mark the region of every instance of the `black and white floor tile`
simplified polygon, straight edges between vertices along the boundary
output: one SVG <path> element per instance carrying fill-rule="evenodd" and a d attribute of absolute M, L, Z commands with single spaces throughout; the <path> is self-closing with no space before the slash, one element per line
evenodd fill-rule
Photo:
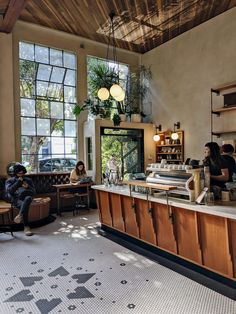
<path fill-rule="evenodd" d="M 15 238 L 4 234 L 0 234 L 0 314 L 16 313 L 31 314 L 63 313 L 98 314 L 122 313 L 148 314 L 236 314 L 236 302 L 209 289 L 181 275 L 123 247 L 97 234 L 98 218 L 97 211 L 74 216 L 70 213 L 66 213 L 51 224 L 34 230 L 36 234 L 32 237 L 27 237 L 21 232 L 15 232 Z"/>

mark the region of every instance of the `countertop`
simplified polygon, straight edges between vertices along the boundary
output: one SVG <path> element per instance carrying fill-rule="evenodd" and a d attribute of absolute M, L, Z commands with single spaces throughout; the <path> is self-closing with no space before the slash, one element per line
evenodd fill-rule
<path fill-rule="evenodd" d="M 232 219 L 236 219 L 236 201 L 224 202 L 220 201 L 216 201 L 213 206 L 201 205 L 196 204 L 187 200 L 178 199 L 173 197 L 169 196 L 169 205 L 203 213 L 213 215 L 219 216 Z M 92 187 L 93 189 L 113 193 L 128 196 L 130 196 L 130 191 L 127 185 L 119 186 L 113 186 L 105 187 L 105 185 L 93 185 Z M 149 201 L 164 204 L 166 204 L 166 199 L 165 192 L 160 195 L 156 197 L 149 195 Z M 132 192 L 132 197 L 146 200 L 147 196 L 144 194 L 136 192 Z"/>

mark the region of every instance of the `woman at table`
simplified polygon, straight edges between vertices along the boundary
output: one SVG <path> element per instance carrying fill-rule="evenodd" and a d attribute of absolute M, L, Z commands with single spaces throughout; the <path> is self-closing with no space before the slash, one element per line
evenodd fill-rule
<path fill-rule="evenodd" d="M 83 178 L 87 176 L 84 163 L 82 162 L 84 161 L 78 161 L 76 165 L 75 169 L 72 170 L 70 174 L 70 182 L 73 183 L 77 183 Z"/>
<path fill-rule="evenodd" d="M 205 158 L 203 161 L 203 165 L 205 166 L 209 166 L 210 176 L 210 182 L 211 188 L 216 198 L 220 198 L 221 194 L 221 189 L 225 188 L 225 183 L 229 181 L 230 180 L 229 171 L 226 161 L 223 158 L 220 153 L 220 149 L 219 145 L 215 142 L 209 142 L 205 144 L 205 148 L 204 152 Z"/>

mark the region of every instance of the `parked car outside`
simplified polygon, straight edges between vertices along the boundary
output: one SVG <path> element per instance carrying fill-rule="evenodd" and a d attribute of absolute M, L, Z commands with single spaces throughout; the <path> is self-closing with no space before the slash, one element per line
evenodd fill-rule
<path fill-rule="evenodd" d="M 77 159 L 73 158 L 61 158 L 57 157 L 59 158 L 47 158 L 39 160 L 39 171 L 42 172 L 51 172 L 70 171 L 75 168 L 77 161 Z"/>

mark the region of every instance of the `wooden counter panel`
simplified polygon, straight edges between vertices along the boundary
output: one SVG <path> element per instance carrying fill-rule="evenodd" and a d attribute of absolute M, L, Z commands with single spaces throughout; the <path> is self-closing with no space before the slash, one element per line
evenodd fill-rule
<path fill-rule="evenodd" d="M 229 244 L 228 231 L 227 218 L 219 217 L 211 215 L 199 213 L 200 230 L 201 238 L 201 242 L 203 261 L 203 265 L 211 269 L 226 275 L 233 278 L 233 266 L 231 258 Z"/>
<path fill-rule="evenodd" d="M 98 207 L 99 208 L 100 216 L 101 223 L 103 223 L 107 225 L 112 226 L 112 218 L 110 210 L 109 195 L 109 193 L 107 192 L 100 191 L 96 190 L 96 194 Z"/>
<path fill-rule="evenodd" d="M 125 229 L 126 233 L 130 235 L 138 238 L 139 236 L 139 231 L 136 216 L 135 210 L 132 206 L 132 199 L 128 196 L 121 196 L 121 204 L 124 220 Z"/>
<path fill-rule="evenodd" d="M 158 247 L 159 247 L 174 253 L 177 254 L 177 245 L 174 233 L 173 225 L 169 216 L 167 205 L 155 203 L 152 203 L 153 209 L 153 220 L 156 230 L 157 239 L 157 243 Z"/>
<path fill-rule="evenodd" d="M 228 221 L 229 233 L 229 241 L 230 251 L 232 259 L 233 265 L 233 275 L 235 279 L 236 277 L 236 221 L 234 220 L 229 219 Z"/>
<path fill-rule="evenodd" d="M 202 264 L 202 256 L 200 246 L 200 242 L 198 228 L 197 213 L 195 212 L 180 208 L 173 208 L 174 214 L 174 224 L 176 235 L 178 246 L 178 254 L 199 264 Z"/>
<path fill-rule="evenodd" d="M 140 238 L 145 241 L 152 244 L 156 245 L 156 236 L 153 224 L 152 213 L 150 212 L 149 214 L 149 208 L 152 204 L 146 201 L 147 200 L 135 199 L 136 209 L 136 214 L 139 227 Z"/>
<path fill-rule="evenodd" d="M 122 231 L 124 231 L 125 230 L 123 217 L 121 205 L 121 197 L 120 195 L 111 193 L 110 196 L 110 204 L 112 219 L 113 227 Z"/>

